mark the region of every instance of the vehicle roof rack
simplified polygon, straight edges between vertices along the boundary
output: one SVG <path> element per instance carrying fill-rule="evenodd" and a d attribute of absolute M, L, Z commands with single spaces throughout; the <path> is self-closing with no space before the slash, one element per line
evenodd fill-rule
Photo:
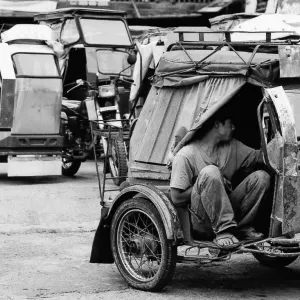
<path fill-rule="evenodd" d="M 230 31 L 216 31 L 208 30 L 204 27 L 199 27 L 191 30 L 182 28 L 179 32 L 179 38 L 177 42 L 173 43 L 168 46 L 167 51 L 171 51 L 174 46 L 218 46 L 222 45 L 241 46 L 255 46 L 259 45 L 272 46 L 292 44 L 296 44 L 300 43 L 300 35 L 293 31 Z M 258 40 L 236 41 L 232 41 L 231 35 L 234 33 L 240 33 L 255 34 L 260 33 L 265 34 L 264 40 Z M 185 33 L 199 33 L 199 41 L 190 41 L 185 38 Z M 211 37 L 216 34 L 224 34 L 224 40 L 211 39 L 211 41 L 205 37 Z M 282 38 L 272 39 L 272 34 L 281 34 L 283 33 L 288 35 Z M 298 37 L 291 40 L 290 36 Z M 289 36 L 289 38 L 286 37 Z"/>

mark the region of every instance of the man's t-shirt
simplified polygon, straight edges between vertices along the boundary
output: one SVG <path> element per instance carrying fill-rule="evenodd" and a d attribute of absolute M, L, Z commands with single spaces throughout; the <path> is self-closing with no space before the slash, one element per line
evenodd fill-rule
<path fill-rule="evenodd" d="M 254 166 L 258 164 L 261 158 L 261 151 L 253 149 L 245 145 L 236 139 L 232 139 L 229 143 L 224 144 L 219 150 L 220 155 L 217 163 L 212 161 L 203 150 L 201 146 L 201 141 L 196 140 L 185 146 L 177 153 L 173 160 L 170 187 L 185 190 L 194 184 L 195 179 L 203 168 L 208 165 L 217 165 L 223 175 L 227 180 L 231 181 L 234 174 L 237 170 Z"/>

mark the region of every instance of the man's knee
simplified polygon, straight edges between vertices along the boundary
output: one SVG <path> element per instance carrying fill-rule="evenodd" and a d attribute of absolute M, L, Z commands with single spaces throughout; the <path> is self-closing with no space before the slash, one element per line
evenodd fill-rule
<path fill-rule="evenodd" d="M 219 184 L 222 183 L 222 176 L 219 169 L 216 166 L 212 165 L 208 165 L 202 169 L 198 175 L 197 179 L 194 186 L 195 192 L 196 190 L 199 195 L 203 189 L 209 189 L 209 187 L 214 187 Z"/>
<path fill-rule="evenodd" d="M 270 175 L 266 172 L 262 170 L 259 170 L 254 172 L 249 176 L 252 176 L 253 179 L 255 184 L 256 185 L 266 190 L 269 189 L 270 185 Z"/>
<path fill-rule="evenodd" d="M 222 177 L 221 173 L 218 167 L 214 165 L 209 165 L 205 167 L 200 171 L 198 178 L 204 179 L 215 180 L 220 180 Z"/>

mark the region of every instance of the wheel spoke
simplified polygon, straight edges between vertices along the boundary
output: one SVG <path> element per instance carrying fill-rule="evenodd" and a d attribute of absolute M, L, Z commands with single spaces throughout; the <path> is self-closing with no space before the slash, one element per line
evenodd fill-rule
<path fill-rule="evenodd" d="M 130 248 L 130 245 L 123 236 L 122 238 L 121 236 L 121 238 Z"/>
<path fill-rule="evenodd" d="M 133 235 L 136 233 L 129 228 L 131 227 L 127 227 L 124 223 L 124 228 L 128 230 L 129 234 L 128 232 L 128 235 Z M 132 224 L 131 224 L 127 222 L 129 226 L 133 227 Z"/>
<path fill-rule="evenodd" d="M 157 260 L 158 261 L 159 260 L 156 254 L 154 253 L 153 252 L 149 247 L 147 244 L 145 244 L 147 248 Z M 160 255 L 162 254 L 157 254 Z"/>
<path fill-rule="evenodd" d="M 150 274 L 150 278 L 154 276 L 156 272 L 152 269 L 150 265 L 149 260 L 147 262 L 148 269 L 149 267 Z M 153 265 L 153 262 L 152 263 Z"/>
<path fill-rule="evenodd" d="M 131 226 L 138 230 L 138 232 L 133 234 L 141 234 L 139 233 L 145 234 L 149 234 L 149 233 L 153 236 L 155 236 L 155 234 L 151 233 L 148 231 L 146 231 L 138 226 L 137 226 L 133 224 L 128 223 L 130 222 L 126 222 Z M 160 240 L 154 238 L 154 242 L 155 241 L 160 243 Z M 130 230 L 127 226 L 126 229 Z M 125 228 L 125 225 L 124 226 Z"/>

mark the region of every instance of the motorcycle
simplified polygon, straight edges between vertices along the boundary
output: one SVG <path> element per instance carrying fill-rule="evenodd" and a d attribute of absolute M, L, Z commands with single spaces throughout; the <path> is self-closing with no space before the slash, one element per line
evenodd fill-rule
<path fill-rule="evenodd" d="M 93 146 L 95 145 L 97 157 L 103 153 L 105 157 L 108 155 L 109 169 L 113 180 L 116 185 L 120 185 L 125 179 L 128 171 L 127 162 L 127 155 L 128 139 L 124 139 L 124 135 L 119 135 L 120 129 L 124 133 L 129 127 L 129 120 L 125 119 L 121 119 L 119 107 L 120 97 L 120 93 L 119 82 L 124 82 L 131 85 L 131 81 L 124 79 L 119 76 L 114 76 L 111 78 L 100 79 L 98 75 L 95 86 L 88 81 L 80 79 L 65 86 L 76 84 L 65 93 L 67 94 L 77 88 L 84 86 L 87 90 L 87 95 L 86 99 L 82 101 L 70 100 L 63 100 L 62 113 L 63 130 L 64 134 L 66 147 L 63 153 L 63 162 L 62 173 L 66 176 L 72 176 L 76 174 L 80 167 L 81 163 L 87 159 L 92 153 Z M 91 133 L 90 119 L 99 121 L 99 127 L 103 133 L 93 139 Z M 114 131 L 113 138 L 109 141 L 108 136 L 108 130 Z M 110 148 L 107 143 L 111 143 Z M 110 149 L 109 154 L 107 149 Z"/>

